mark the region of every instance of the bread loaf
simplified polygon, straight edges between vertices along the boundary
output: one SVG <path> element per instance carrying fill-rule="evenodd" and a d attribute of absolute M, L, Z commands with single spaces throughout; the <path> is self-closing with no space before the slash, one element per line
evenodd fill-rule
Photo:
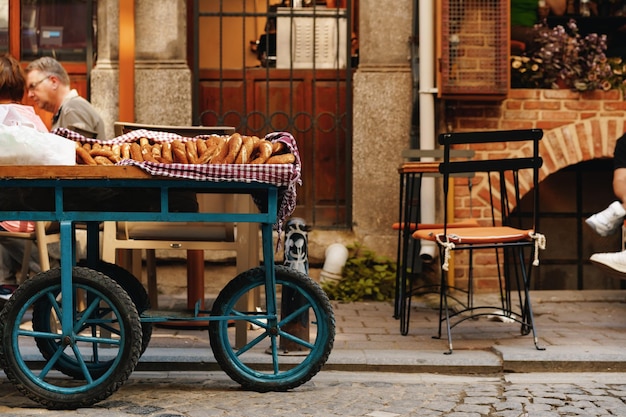
<path fill-rule="evenodd" d="M 164 164 L 178 163 L 183 164 L 286 164 L 295 162 L 295 156 L 283 142 L 273 142 L 254 136 L 245 136 L 235 133 L 229 137 L 212 135 L 205 139 L 200 138 L 187 140 L 176 139 L 172 141 L 158 142 L 142 137 L 133 142 L 117 144 L 90 142 L 82 143 L 76 142 L 76 164 L 93 165 L 111 165 L 129 159 L 139 162 L 148 162 Z"/>

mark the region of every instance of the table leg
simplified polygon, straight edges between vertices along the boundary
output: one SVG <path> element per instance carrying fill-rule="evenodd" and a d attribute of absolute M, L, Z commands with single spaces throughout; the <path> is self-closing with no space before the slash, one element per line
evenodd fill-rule
<path fill-rule="evenodd" d="M 200 300 L 200 309 L 204 309 L 204 301 L 205 297 L 204 290 L 204 250 L 187 250 L 187 308 L 194 310 L 197 301 Z"/>
<path fill-rule="evenodd" d="M 146 249 L 146 265 L 147 285 L 150 303 L 152 309 L 158 309 L 158 291 L 156 269 L 156 251 L 153 249 Z"/>

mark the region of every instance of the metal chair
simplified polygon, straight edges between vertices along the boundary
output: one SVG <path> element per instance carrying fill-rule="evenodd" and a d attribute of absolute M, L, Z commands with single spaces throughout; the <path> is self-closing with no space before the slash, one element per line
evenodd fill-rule
<path fill-rule="evenodd" d="M 52 222 L 36 221 L 34 232 L 20 232 L 0 231 L 0 243 L 5 239 L 9 238 L 14 239 L 22 239 L 26 241 L 19 280 L 19 284 L 28 277 L 30 272 L 29 264 L 33 246 L 37 246 L 40 262 L 41 272 L 46 271 L 50 269 L 50 261 L 48 247 L 49 243 L 59 242 L 60 236 L 58 225 Z"/>
<path fill-rule="evenodd" d="M 529 294 L 532 266 L 538 264 L 538 250 L 545 248 L 545 237 L 537 232 L 538 194 L 538 173 L 543 162 L 539 154 L 539 142 L 544 134 L 540 129 L 455 133 L 447 133 L 439 136 L 439 142 L 444 148 L 444 159 L 438 168 L 443 176 L 444 228 L 419 230 L 413 233 L 414 238 L 434 241 L 438 244 L 441 263 L 439 337 L 445 322 L 449 349 L 447 353 L 453 353 L 451 328 L 469 319 L 483 316 L 500 317 L 505 321 L 515 321 L 521 325 L 521 333 L 525 335 L 532 332 L 536 348 L 542 350 L 538 342 Z M 473 173 L 477 176 L 473 181 L 481 197 L 487 200 L 488 208 L 482 213 L 489 212 L 490 220 L 483 220 L 480 227 L 451 228 L 448 221 L 450 184 L 450 177 L 462 173 Z M 480 265 L 474 265 L 473 258 L 476 251 L 487 250 L 492 254 L 499 278 L 500 306 L 474 305 L 474 271 L 484 264 L 484 258 Z M 449 307 L 449 299 L 454 296 L 449 285 L 451 275 L 448 271 L 451 252 L 467 251 L 468 257 L 467 294 L 469 303 L 458 305 L 455 310 Z M 503 142 L 515 142 L 516 156 L 499 158 L 503 153 L 494 152 L 494 159 L 488 151 L 471 161 L 451 159 L 451 150 L 455 147 L 467 148 L 476 145 L 482 149 Z M 531 198 L 531 203 L 524 202 L 524 207 L 533 213 L 531 217 L 521 216 L 521 200 L 525 192 Z M 517 304 L 512 297 L 513 293 L 517 293 Z M 516 208 L 518 215 L 512 214 Z"/>
<path fill-rule="evenodd" d="M 421 197 L 422 179 L 430 177 L 442 177 L 438 170 L 439 162 L 443 156 L 443 150 L 439 149 L 433 150 L 411 149 L 403 151 L 402 156 L 410 160 L 402 164 L 398 169 L 400 176 L 399 220 L 391 226 L 398 231 L 398 240 L 395 295 L 394 317 L 400 319 L 400 331 L 403 336 L 408 334 L 411 309 L 411 303 L 413 296 L 429 293 L 439 292 L 439 284 L 417 283 L 423 276 L 425 255 L 420 253 L 421 247 L 420 240 L 413 239 L 412 235 L 417 229 L 436 228 L 441 228 L 444 224 L 426 224 L 422 222 L 421 207 Z M 471 150 L 451 150 L 453 157 L 472 158 L 475 152 Z M 474 219 L 453 224 L 459 227 L 469 227 L 478 225 Z M 428 263 L 433 260 L 427 259 Z"/>

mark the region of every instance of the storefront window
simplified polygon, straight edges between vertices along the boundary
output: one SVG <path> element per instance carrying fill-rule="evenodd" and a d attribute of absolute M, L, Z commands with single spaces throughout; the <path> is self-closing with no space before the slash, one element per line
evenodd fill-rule
<path fill-rule="evenodd" d="M 0 0 L 0 53 L 4 54 L 8 52 L 9 48 L 9 37 L 8 33 L 9 23 L 9 0 Z"/>
<path fill-rule="evenodd" d="M 52 56 L 59 60 L 66 61 L 84 61 L 94 42 L 93 30 L 94 14 L 95 7 L 91 1 L 79 0 L 21 0 L 21 60 L 29 61 L 42 56 Z"/>

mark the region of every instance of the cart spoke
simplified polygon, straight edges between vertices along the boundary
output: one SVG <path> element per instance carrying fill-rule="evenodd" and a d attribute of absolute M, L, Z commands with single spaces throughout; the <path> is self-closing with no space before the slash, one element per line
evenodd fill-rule
<path fill-rule="evenodd" d="M 253 312 L 236 310 L 236 306 L 249 304 L 249 300 L 254 300 L 262 306 L 268 301 L 263 298 L 267 295 L 265 268 L 256 268 L 241 274 L 230 282 L 220 293 L 213 305 L 212 316 L 224 316 L 224 320 L 212 320 L 209 325 L 210 342 L 217 361 L 230 377 L 247 388 L 260 391 L 285 390 L 301 385 L 318 372 L 330 353 L 334 336 L 334 319 L 329 301 L 321 288 L 307 276 L 293 269 L 282 266 L 275 266 L 276 286 L 272 291 L 276 292 L 276 306 L 278 310 L 270 314 L 260 306 Z M 247 333 L 247 338 L 242 344 L 239 336 L 228 325 L 226 319 L 234 316 L 254 325 Z M 290 301 L 298 305 L 285 306 L 286 300 L 282 299 L 287 292 Z"/>
<path fill-rule="evenodd" d="M 72 270 L 72 285 L 71 294 L 78 294 L 70 312 L 61 308 L 61 271 L 57 268 L 39 274 L 25 281 L 17 290 L 0 313 L 0 358 L 5 372 L 19 390 L 32 399 L 50 408 L 69 408 L 86 407 L 103 399 L 119 388 L 133 370 L 140 356 L 142 331 L 139 315 L 127 292 L 113 280 L 95 270 L 75 266 Z M 25 316 L 30 314 L 32 308 L 32 330 L 26 329 Z M 61 329 L 61 323 L 69 318 L 64 315 L 70 315 L 68 329 Z"/>
<path fill-rule="evenodd" d="M 277 337 L 275 336 L 271 336 L 271 352 L 273 368 L 273 374 L 276 375 L 279 373 L 279 363 L 278 348 Z"/>
<path fill-rule="evenodd" d="M 284 318 L 279 322 L 279 326 L 283 327 L 286 323 L 290 323 L 293 321 L 297 320 L 302 314 L 307 312 L 311 307 L 311 306 L 310 302 L 296 309 L 290 314 Z"/>
<path fill-rule="evenodd" d="M 308 349 L 313 349 L 315 345 L 298 337 L 297 337 L 290 333 L 282 331 L 280 331 L 279 334 L 281 338 L 284 338 L 299 345 L 307 348 Z"/>
<path fill-rule="evenodd" d="M 251 349 L 256 346 L 262 341 L 268 338 L 268 333 L 264 332 L 261 334 L 245 345 L 237 349 L 236 356 L 240 356 L 247 352 Z"/>

